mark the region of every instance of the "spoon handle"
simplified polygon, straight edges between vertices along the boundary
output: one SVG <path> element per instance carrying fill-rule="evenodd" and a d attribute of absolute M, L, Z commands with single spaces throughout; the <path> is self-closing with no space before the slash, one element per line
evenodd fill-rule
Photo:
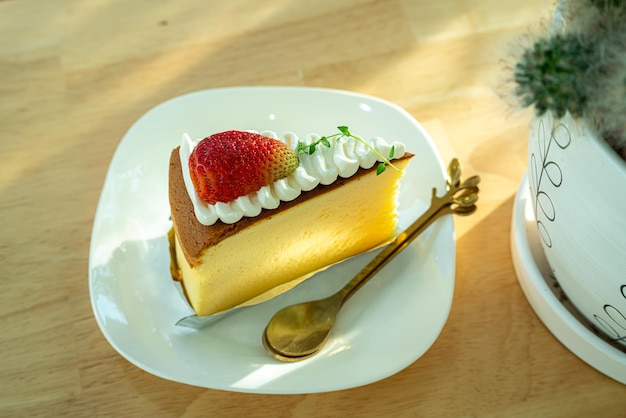
<path fill-rule="evenodd" d="M 460 178 L 460 165 L 457 159 L 453 159 L 448 169 L 449 177 L 446 181 L 446 193 L 441 197 L 437 197 L 437 189 L 433 187 L 430 207 L 404 231 L 402 232 L 341 289 L 336 293 L 336 297 L 341 298 L 341 305 L 372 277 L 397 255 L 438 218 L 446 214 L 468 215 L 474 212 L 476 208 L 475 203 L 478 198 L 478 184 L 480 180 L 478 176 L 474 176 L 461 183 Z"/>

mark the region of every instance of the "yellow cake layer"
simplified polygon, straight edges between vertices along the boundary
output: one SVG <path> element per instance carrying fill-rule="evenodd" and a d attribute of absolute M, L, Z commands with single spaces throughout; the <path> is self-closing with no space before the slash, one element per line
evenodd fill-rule
<path fill-rule="evenodd" d="M 182 273 L 182 281 L 188 299 L 198 316 L 210 315 L 232 308 L 273 288 L 321 269 L 352 256 L 372 249 L 393 239 L 396 233 L 397 216 L 396 207 L 397 193 L 402 172 L 389 168 L 382 174 L 377 176 L 374 170 L 350 180 L 342 186 L 318 195 L 313 198 L 268 217 L 204 250 L 201 263 L 192 267 L 188 263 L 178 242 L 176 246 L 177 263 Z M 394 161 L 394 165 L 403 170 L 409 162 L 410 158 Z"/>

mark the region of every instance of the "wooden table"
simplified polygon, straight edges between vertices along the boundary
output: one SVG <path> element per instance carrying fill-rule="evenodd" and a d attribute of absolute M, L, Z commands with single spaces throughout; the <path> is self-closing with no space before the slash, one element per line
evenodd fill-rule
<path fill-rule="evenodd" d="M 541 18 L 549 18 L 552 5 L 548 0 L 406 0 L 288 1 L 284 0 L 156 2 L 152 1 L 0 0 L 0 121 L 2 128 L 0 177 L 1 253 L 0 416 L 14 416 L 320 416 L 625 416 L 626 387 L 589 367 L 556 340 L 531 309 L 518 284 L 511 259 L 509 232 L 514 195 L 526 168 L 526 147 L 529 113 L 516 110 L 498 95 L 506 77 L 502 64 L 515 53 L 517 35 L 535 31 Z M 130 364 L 106 342 L 93 317 L 88 291 L 88 259 L 92 222 L 106 171 L 120 139 L 139 116 L 162 101 L 192 91 L 227 86 L 251 85 L 317 86 L 349 90 L 381 97 L 405 108 L 430 131 L 445 161 L 458 156 L 467 174 L 479 174 L 483 179 L 479 212 L 468 218 L 457 218 L 457 273 L 453 304 L 449 319 L 437 341 L 422 358 L 392 377 L 362 387 L 328 393 L 289 396 L 236 393 L 189 386 L 158 378 Z"/>

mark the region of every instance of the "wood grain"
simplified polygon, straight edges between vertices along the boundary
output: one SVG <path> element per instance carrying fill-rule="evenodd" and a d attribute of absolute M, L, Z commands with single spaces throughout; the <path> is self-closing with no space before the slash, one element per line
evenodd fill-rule
<path fill-rule="evenodd" d="M 505 61 L 510 57 L 521 34 L 533 33 L 554 7 L 549 0 L 351 0 L 341 1 L 237 0 L 170 2 L 105 0 L 0 0 L 0 124 L 2 128 L 0 176 L 0 271 L 3 278 L 0 296 L 0 416 L 310 416 L 623 416 L 626 410 L 626 387 L 595 371 L 560 344 L 536 317 L 517 284 L 509 248 L 509 232 L 514 195 L 526 166 L 526 139 L 530 114 L 512 109 L 502 97 Z M 457 284 L 450 318 L 434 346 L 419 360 L 396 375 L 364 387 L 330 393 L 290 396 L 245 394 L 198 388 L 163 380 L 128 363 L 106 342 L 92 315 L 87 284 L 91 226 L 107 167 L 123 134 L 144 112 L 165 100 L 195 90 L 234 85 L 289 85 L 339 88 L 382 97 L 403 107 L 426 126 L 445 160 L 458 156 L 467 174 L 479 174 L 483 181 L 478 214 L 457 220 Z"/>

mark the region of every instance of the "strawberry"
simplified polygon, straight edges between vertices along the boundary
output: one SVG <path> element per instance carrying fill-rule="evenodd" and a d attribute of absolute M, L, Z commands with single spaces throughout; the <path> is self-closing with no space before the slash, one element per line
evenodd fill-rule
<path fill-rule="evenodd" d="M 220 202 L 226 203 L 240 197 L 256 191 L 262 187 L 291 174 L 297 167 L 299 162 L 297 154 L 281 141 L 253 133 L 232 130 L 215 134 L 201 140 L 191 153 L 189 160 L 190 175 L 196 191 L 200 199 L 209 204 Z"/>

